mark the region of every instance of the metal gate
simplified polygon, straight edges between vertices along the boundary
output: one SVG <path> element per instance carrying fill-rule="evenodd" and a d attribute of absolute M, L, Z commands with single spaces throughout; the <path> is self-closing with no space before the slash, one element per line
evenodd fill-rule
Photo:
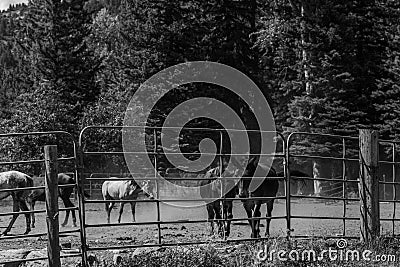
<path fill-rule="evenodd" d="M 180 225 L 204 223 L 209 221 L 206 219 L 187 219 L 183 220 L 169 219 L 163 219 L 161 215 L 163 208 L 161 204 L 164 200 L 157 197 L 155 200 L 116 200 L 82 199 L 82 217 L 84 242 L 85 253 L 92 251 L 116 249 L 125 249 L 141 247 L 152 247 L 200 244 L 208 243 L 210 240 L 194 240 L 178 242 L 174 240 L 170 242 L 165 241 L 163 234 L 163 229 L 169 225 Z M 107 142 L 104 144 L 98 144 L 98 140 L 102 138 L 111 142 L 116 140 L 121 141 L 121 131 L 128 127 L 108 126 L 90 126 L 83 129 L 80 134 L 79 143 L 82 155 L 81 170 L 81 177 L 85 177 L 85 183 L 92 186 L 97 183 L 96 190 L 100 187 L 99 181 L 107 180 L 107 176 L 114 176 L 119 177 L 118 180 L 130 180 L 125 175 L 129 172 L 124 165 L 118 172 L 112 165 L 104 166 L 104 164 L 99 168 L 106 168 L 107 175 L 100 177 L 100 175 L 93 175 L 93 172 L 100 173 L 98 169 L 92 170 L 89 165 L 96 165 L 96 157 L 110 157 L 105 162 L 122 162 L 117 158 L 124 155 L 124 153 L 136 153 L 123 151 L 120 145 L 113 143 L 115 146 L 121 148 L 113 151 L 108 150 L 94 149 L 94 147 L 101 148 L 107 147 Z M 104 216 L 101 221 L 95 220 L 89 218 L 92 222 L 88 222 L 88 214 L 85 212 L 88 206 L 107 202 L 136 202 L 140 203 L 149 202 L 153 202 L 156 214 L 155 219 L 138 222 L 104 223 Z M 100 246 L 91 240 L 87 230 L 109 227 L 128 226 L 137 226 L 139 225 L 157 226 L 156 237 L 153 243 L 141 243 L 118 245 L 113 244 L 104 246 Z M 146 130 L 151 133 L 154 143 L 151 143 L 153 147 L 149 153 L 149 157 L 154 157 L 154 165 L 156 171 L 158 166 L 157 157 L 162 154 L 158 149 L 157 141 L 160 135 L 161 128 L 157 127 L 146 127 Z M 285 172 L 286 152 L 284 137 L 277 132 L 275 140 L 278 144 L 279 152 L 267 156 L 274 157 L 280 162 L 281 168 Z M 151 179 L 155 181 L 157 196 L 160 196 L 160 191 L 162 188 L 153 169 L 153 175 L 142 178 L 145 179 Z M 198 177 L 173 177 L 167 179 L 171 181 L 203 180 L 206 178 Z M 204 202 L 203 198 L 191 198 L 190 200 L 184 199 L 168 199 L 168 202 Z M 212 131 L 219 135 L 222 141 L 221 130 L 211 129 L 188 128 L 185 130 L 196 131 Z M 290 214 L 286 213 L 285 215 L 279 216 L 272 216 L 271 219 L 284 219 L 288 225 Z M 232 219 L 222 218 L 226 221 L 238 222 L 243 221 L 247 222 L 247 216 Z M 226 242 L 246 241 L 254 239 L 246 238 L 225 239 Z M 272 197 L 281 200 L 285 202 L 289 198 L 285 195 Z M 286 187 L 285 177 L 273 177 L 272 179 L 283 181 L 283 185 Z M 216 153 L 217 157 L 227 156 L 223 153 Z M 239 198 L 233 199 L 225 199 L 240 202 Z M 197 153 L 185 152 L 185 156 Z M 266 197 L 262 199 L 271 199 L 271 197 Z M 259 219 L 266 219 L 265 215 Z M 140 176 L 144 174 L 136 174 Z M 287 202 L 285 205 L 289 206 Z"/>
<path fill-rule="evenodd" d="M 287 138 L 287 149 L 286 153 L 288 165 L 287 181 L 293 180 L 290 174 L 292 170 L 299 167 L 298 160 L 303 165 L 309 165 L 309 177 L 299 177 L 313 185 L 314 191 L 311 195 L 294 193 L 287 192 L 289 207 L 288 216 L 290 228 L 293 227 L 296 234 L 296 228 L 292 226 L 294 221 L 313 221 L 317 220 L 341 222 L 340 231 L 335 235 L 327 235 L 315 234 L 311 237 L 330 238 L 336 238 L 341 237 L 359 239 L 358 230 L 360 217 L 358 213 L 360 202 L 358 189 L 359 179 L 359 137 L 354 137 L 326 134 L 317 134 L 302 132 L 293 132 Z M 390 231 L 391 236 L 396 236 L 396 222 L 400 221 L 396 216 L 397 192 L 400 182 L 396 181 L 397 169 L 399 165 L 397 154 L 398 142 L 379 140 L 381 158 L 379 161 L 380 177 L 391 176 L 390 181 L 380 179 L 379 183 L 383 191 L 380 198 L 381 213 L 380 222 L 390 223 Z M 334 205 L 337 216 L 331 216 L 331 212 L 323 216 L 312 214 L 295 214 L 293 210 L 296 200 L 311 201 L 318 204 L 324 203 L 327 210 L 332 210 Z M 293 234 L 292 237 L 307 238 L 311 235 Z M 318 193 L 316 188 L 322 189 L 325 182 L 327 190 Z M 381 225 L 382 230 L 389 229 L 388 225 Z M 340 190 L 335 190 L 335 194 L 331 194 L 336 187 Z"/>
<path fill-rule="evenodd" d="M 0 167 L 7 166 L 18 166 L 18 170 L 25 172 L 32 177 L 32 169 L 37 171 L 41 168 L 28 167 L 31 165 L 44 163 L 44 157 L 36 158 L 29 158 L 29 154 L 39 155 L 43 155 L 43 145 L 51 143 L 60 145 L 62 143 L 67 144 L 61 150 L 61 152 L 69 152 L 58 158 L 59 164 L 65 163 L 71 168 L 67 171 L 72 171 L 77 178 L 77 168 L 78 158 L 77 147 L 73 137 L 70 133 L 63 131 L 50 131 L 46 132 L 15 133 L 5 134 L 0 134 L 0 141 L 2 145 L 2 158 L 9 158 L 10 150 L 16 150 L 21 152 L 18 159 L 14 160 L 1 160 Z M 26 235 L 12 235 L 0 237 L 0 242 L 4 242 L 2 246 L 4 248 L 9 240 L 19 240 L 32 238 L 46 236 L 47 232 L 41 233 L 30 233 Z M 39 260 L 46 260 L 48 257 L 38 257 L 34 258 L 30 258 L 6 260 L 0 262 L 0 264 L 15 263 L 25 262 Z M 25 211 L 0 213 L 0 217 L 9 216 L 17 214 L 36 214 L 45 213 L 47 210 L 37 210 L 33 211 Z M 80 236 L 78 243 L 83 243 L 83 233 L 80 227 L 78 229 L 59 231 L 63 235 L 68 235 L 79 232 Z M 44 189 L 44 185 L 19 189 L 6 189 L 0 190 L 0 192 L 20 191 L 25 190 Z M 78 210 L 78 217 L 81 222 L 80 204 L 79 207 L 69 208 L 60 208 L 59 211 Z M 73 257 L 82 257 L 82 252 L 76 252 L 61 256 L 62 258 Z M 72 187 L 69 185 L 63 187 Z"/>

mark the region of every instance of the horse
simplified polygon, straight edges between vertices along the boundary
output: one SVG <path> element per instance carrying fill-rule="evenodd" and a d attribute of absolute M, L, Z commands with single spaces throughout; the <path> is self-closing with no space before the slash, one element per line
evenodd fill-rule
<path fill-rule="evenodd" d="M 251 238 L 260 238 L 259 230 L 260 224 L 260 219 L 251 219 L 257 217 L 261 217 L 261 211 L 260 211 L 262 204 L 267 204 L 266 225 L 266 229 L 265 236 L 269 236 L 270 234 L 269 230 L 274 201 L 273 198 L 264 200 L 254 199 L 247 199 L 253 197 L 276 197 L 279 188 L 279 184 L 278 180 L 274 179 L 269 179 L 265 177 L 261 184 L 253 191 L 249 192 L 249 186 L 251 182 L 253 176 L 258 177 L 260 176 L 256 171 L 258 163 L 257 157 L 251 157 L 242 176 L 238 184 L 239 192 L 239 197 L 242 198 L 243 206 L 246 212 L 249 219 L 249 223 L 252 231 Z M 276 171 L 271 167 L 266 177 L 276 177 Z M 261 165 L 259 167 L 264 169 L 265 173 L 267 168 Z"/>
<path fill-rule="evenodd" d="M 0 172 L 0 189 L 15 189 L 22 188 L 33 187 L 33 179 L 29 176 L 21 172 L 15 171 L 9 171 L 5 172 Z M 5 198 L 11 195 L 13 200 L 13 212 L 25 211 L 29 211 L 26 201 L 26 198 L 29 193 L 29 190 L 25 190 L 21 191 L 12 191 L 0 192 L 0 200 Z M 8 226 L 2 235 L 7 235 L 11 229 L 19 214 L 14 214 Z M 26 220 L 26 229 L 24 235 L 28 234 L 31 230 L 30 224 L 31 220 L 30 214 L 25 214 Z"/>
<path fill-rule="evenodd" d="M 136 201 L 133 201 L 138 198 L 139 194 L 144 193 L 144 195 L 151 199 L 154 199 L 153 189 L 149 181 L 145 181 L 145 183 L 140 187 L 134 179 L 128 180 L 117 180 L 116 181 L 117 177 L 111 177 L 110 180 L 103 182 L 102 187 L 102 194 L 105 201 L 105 208 L 107 215 L 107 223 L 110 223 L 110 216 L 111 212 L 116 202 L 107 202 L 107 200 L 134 200 L 130 202 L 133 221 L 135 223 L 135 211 Z M 122 214 L 123 212 L 123 208 L 126 202 L 121 202 L 118 220 L 118 223 L 120 223 Z"/>
<path fill-rule="evenodd" d="M 228 172 L 227 178 L 221 178 L 225 181 L 216 181 L 217 178 L 220 177 L 220 167 L 218 166 L 206 172 L 204 178 L 210 178 L 199 181 L 200 190 L 200 194 L 202 198 L 216 198 L 218 199 L 211 202 L 207 201 L 206 207 L 208 216 L 208 220 L 210 223 L 210 235 L 214 235 L 214 219 L 217 219 L 218 232 L 221 236 L 223 233 L 225 238 L 229 237 L 230 233 L 231 219 L 234 217 L 232 212 L 233 206 L 233 200 L 228 199 L 228 200 L 222 198 L 235 198 L 238 193 L 238 188 L 235 181 L 231 178 L 236 175 L 236 172 Z M 229 220 L 227 221 L 219 221 L 222 219 L 221 206 L 222 206 L 223 217 Z M 224 192 L 228 189 L 230 190 L 222 196 L 222 187 Z M 205 186 L 209 184 L 211 186 Z"/>
<path fill-rule="evenodd" d="M 27 201 L 29 205 L 31 210 L 33 211 L 35 206 L 36 201 L 46 201 L 45 189 L 35 189 L 27 196 Z M 73 186 L 69 187 L 63 187 L 59 188 L 59 196 L 62 200 L 65 208 L 71 208 L 76 206 L 71 202 L 70 197 L 74 189 Z M 77 181 L 72 177 L 64 173 L 58 173 L 58 185 L 75 185 Z M 73 227 L 77 227 L 76 219 L 75 210 L 70 210 L 66 210 L 66 215 L 64 221 L 60 226 L 64 227 L 68 224 L 69 216 L 70 211 L 72 212 Z M 35 215 L 36 214 L 32 213 L 32 228 L 35 228 Z M 83 191 L 84 197 L 91 197 L 87 192 Z"/>

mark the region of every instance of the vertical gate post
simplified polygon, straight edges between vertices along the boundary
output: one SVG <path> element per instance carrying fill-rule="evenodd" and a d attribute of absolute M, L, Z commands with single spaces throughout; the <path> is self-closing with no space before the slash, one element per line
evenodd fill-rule
<path fill-rule="evenodd" d="M 84 192 L 80 189 L 84 189 L 84 184 L 83 180 L 85 179 L 84 172 L 84 152 L 82 149 L 82 134 L 85 130 L 82 130 L 79 139 L 79 143 L 75 145 L 74 151 L 75 161 L 75 169 L 76 183 L 78 194 L 79 217 L 80 225 L 80 237 L 81 243 L 82 263 L 82 267 L 87 267 L 88 265 L 87 244 L 86 233 L 85 224 L 86 226 L 85 215 L 85 201 Z"/>
<path fill-rule="evenodd" d="M 48 240 L 47 245 L 48 263 L 50 267 L 61 267 L 60 258 L 59 231 L 59 221 L 58 217 L 59 213 L 58 206 L 58 175 L 57 152 L 57 146 L 53 145 L 44 147 L 46 171 L 45 180 L 46 209 L 46 216 L 47 230 Z"/>
<path fill-rule="evenodd" d="M 286 237 L 289 242 L 289 246 L 291 244 L 290 241 L 291 233 L 293 230 L 291 227 L 291 192 L 290 194 L 291 188 L 290 183 L 291 179 L 290 172 L 289 164 L 291 159 L 290 158 L 290 145 L 291 137 L 293 133 L 291 133 L 283 143 L 283 150 L 285 153 L 284 162 L 283 160 L 284 170 L 285 183 L 286 205 L 286 220 L 287 222 Z"/>
<path fill-rule="evenodd" d="M 379 153 L 378 142 L 379 135 L 377 131 L 370 129 L 359 129 L 359 144 L 360 152 L 359 156 L 360 172 L 359 190 L 360 196 L 360 238 L 361 242 L 369 242 L 380 236 L 380 225 L 379 196 L 379 182 L 377 174 Z"/>
<path fill-rule="evenodd" d="M 154 174 L 156 190 L 156 199 L 157 215 L 157 219 L 158 225 L 157 223 L 158 235 L 158 244 L 162 244 L 162 239 L 161 226 L 160 222 L 161 220 L 160 203 L 159 198 L 160 200 L 160 192 L 158 174 L 157 169 L 158 171 L 157 166 L 158 162 L 157 161 L 158 156 L 157 145 L 158 147 L 157 140 L 157 133 L 156 129 L 153 130 L 154 144 Z"/>

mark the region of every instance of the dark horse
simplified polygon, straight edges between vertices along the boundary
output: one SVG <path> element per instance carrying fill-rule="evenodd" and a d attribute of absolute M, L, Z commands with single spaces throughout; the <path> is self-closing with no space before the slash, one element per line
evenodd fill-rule
<path fill-rule="evenodd" d="M 272 179 L 264 178 L 263 182 L 257 188 L 250 192 L 249 187 L 253 177 L 263 178 L 256 171 L 258 163 L 258 157 L 252 157 L 249 161 L 243 174 L 243 176 L 240 180 L 238 187 L 239 187 L 239 198 L 264 197 L 276 197 L 277 191 L 278 193 L 279 183 L 277 179 Z M 261 217 L 261 211 L 260 211 L 262 204 L 267 204 L 266 225 L 266 230 L 265 235 L 269 236 L 269 232 L 270 224 L 274 201 L 274 198 L 262 200 L 254 199 L 243 199 L 242 201 L 248 217 L 250 219 L 254 217 Z M 260 219 L 254 219 L 249 221 L 252 230 L 251 237 L 254 238 L 260 238 L 260 229 L 259 231 L 260 223 Z M 271 167 L 266 177 L 277 177 L 275 170 Z M 264 173 L 266 173 L 266 167 L 260 165 L 259 168 L 264 168 Z"/>
<path fill-rule="evenodd" d="M 28 204 L 33 212 L 36 201 L 45 201 L 46 196 L 45 193 L 45 189 L 35 189 L 28 195 L 27 200 Z M 71 186 L 72 187 L 63 187 L 59 188 L 59 196 L 62 200 L 64 204 L 65 208 L 75 207 L 73 203 L 71 202 L 70 197 L 75 187 Z M 75 185 L 76 183 L 75 179 L 68 175 L 64 173 L 60 173 L 58 176 L 58 185 Z M 63 227 L 67 225 L 69 217 L 70 210 L 66 210 L 66 215 L 63 223 L 61 224 Z M 72 210 L 73 226 L 77 227 L 75 212 L 75 210 Z M 35 226 L 35 216 L 32 212 L 32 228 L 36 227 Z M 91 197 L 87 192 L 83 191 L 84 197 Z"/>
<path fill-rule="evenodd" d="M 223 198 L 235 198 L 238 193 L 238 188 L 234 179 L 235 173 L 234 171 L 228 171 L 224 172 L 224 177 L 221 182 L 216 180 L 220 175 L 220 166 L 209 170 L 204 177 L 209 179 L 202 180 L 199 182 L 200 188 L 200 194 L 203 199 L 208 198 L 215 198 L 215 201 L 208 200 L 206 206 L 208 217 L 210 224 L 210 234 L 214 235 L 214 219 L 218 220 L 217 222 L 218 230 L 218 234 L 223 235 L 226 239 L 230 234 L 231 219 L 233 218 L 233 200 Z M 227 221 L 221 221 L 222 217 L 229 220 Z M 223 192 L 227 192 L 224 195 Z"/>

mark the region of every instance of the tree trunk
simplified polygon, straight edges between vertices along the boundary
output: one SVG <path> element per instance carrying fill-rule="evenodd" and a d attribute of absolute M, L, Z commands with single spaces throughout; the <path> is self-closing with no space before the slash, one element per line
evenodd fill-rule
<path fill-rule="evenodd" d="M 321 178 L 321 163 L 317 162 L 318 161 L 313 161 L 313 169 L 314 187 L 314 195 L 316 196 L 320 196 L 322 192 L 322 190 L 321 181 L 315 179 L 320 178 Z"/>
<path fill-rule="evenodd" d="M 303 67 L 304 73 L 305 87 L 306 93 L 309 97 L 312 93 L 312 88 L 313 90 L 312 84 L 310 81 L 310 74 L 311 76 L 309 65 L 309 61 L 310 57 L 309 52 L 305 49 L 307 37 L 306 31 L 306 27 L 304 17 L 305 19 L 305 14 L 304 5 L 302 5 L 301 8 L 301 15 L 302 19 L 301 24 L 301 33 L 302 53 Z"/>

